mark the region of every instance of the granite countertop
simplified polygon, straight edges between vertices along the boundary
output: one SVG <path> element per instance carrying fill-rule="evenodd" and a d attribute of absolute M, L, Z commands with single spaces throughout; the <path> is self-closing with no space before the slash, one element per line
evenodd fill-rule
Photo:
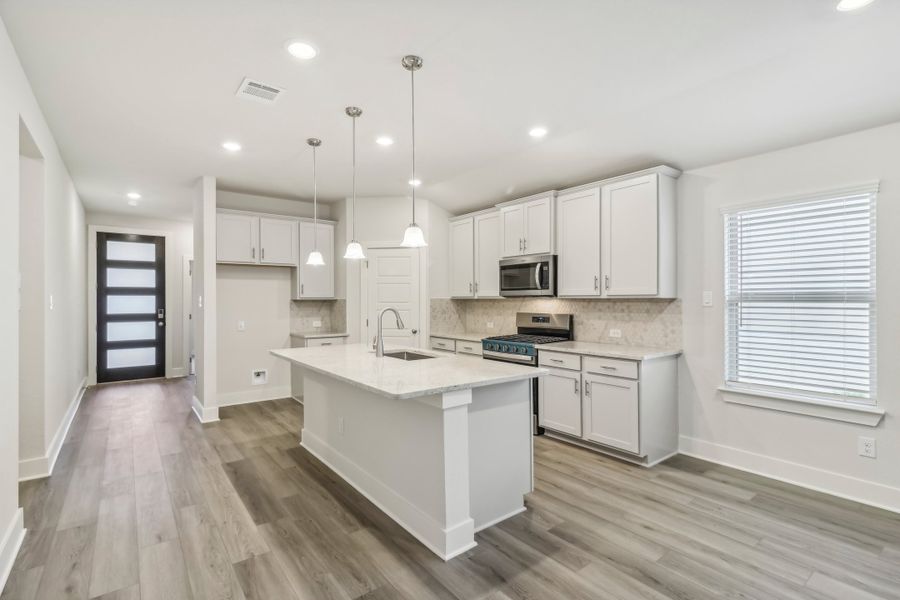
<path fill-rule="evenodd" d="M 434 337 L 458 340 L 476 342 L 481 342 L 483 338 L 501 335 L 509 335 L 499 332 L 493 332 L 487 333 L 483 332 L 469 333 L 471 332 L 455 333 L 447 333 L 431 332 L 429 336 Z"/>
<path fill-rule="evenodd" d="M 276 349 L 269 352 L 300 366 L 393 399 L 407 399 L 453 391 L 487 386 L 539 377 L 547 373 L 546 369 L 487 360 L 474 361 L 454 355 L 410 349 L 411 351 L 435 357 L 431 359 L 407 361 L 389 357 L 378 358 L 367 344 L 348 344 L 328 347 Z M 402 349 L 406 348 L 389 348 L 388 351 Z"/>
<path fill-rule="evenodd" d="M 290 332 L 290 336 L 306 339 L 327 338 L 336 337 L 348 337 L 350 333 L 344 332 Z"/>
<path fill-rule="evenodd" d="M 635 346 L 578 341 L 567 341 L 535 345 L 540 350 L 601 357 L 634 360 L 646 360 L 671 356 L 676 356 L 682 353 L 682 349 L 673 349 Z"/>

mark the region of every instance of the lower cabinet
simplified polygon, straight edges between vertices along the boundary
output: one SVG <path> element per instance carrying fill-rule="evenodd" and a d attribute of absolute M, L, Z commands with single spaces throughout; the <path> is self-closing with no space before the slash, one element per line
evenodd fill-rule
<path fill-rule="evenodd" d="M 639 397 L 637 381 L 622 378 L 588 374 L 584 374 L 584 426 L 583 439 L 599 443 L 630 452 L 636 453 L 640 452 L 639 437 Z"/>
<path fill-rule="evenodd" d="M 311 337 L 291 334 L 291 348 L 312 347 L 326 347 L 336 345 L 342 345 L 346 343 L 347 336 L 321 337 Z M 303 391 L 303 370 L 299 367 L 291 365 L 291 389 L 292 397 L 302 403 Z"/>
<path fill-rule="evenodd" d="M 577 371 L 554 370 L 540 379 L 538 396 L 539 406 L 539 426 L 576 436 L 582 436 L 582 420 L 581 373 Z"/>

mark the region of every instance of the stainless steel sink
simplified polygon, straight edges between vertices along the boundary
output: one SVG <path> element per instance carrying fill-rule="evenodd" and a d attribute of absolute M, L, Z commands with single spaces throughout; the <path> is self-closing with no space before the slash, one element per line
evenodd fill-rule
<path fill-rule="evenodd" d="M 385 352 L 383 356 L 409 361 L 435 358 L 433 356 L 407 351 L 394 351 L 390 352 Z"/>

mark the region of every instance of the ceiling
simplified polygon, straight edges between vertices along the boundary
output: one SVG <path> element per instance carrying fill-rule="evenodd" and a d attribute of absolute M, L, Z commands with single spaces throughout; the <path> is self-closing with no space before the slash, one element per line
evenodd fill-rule
<path fill-rule="evenodd" d="M 351 125 L 343 107 L 353 104 L 364 109 L 358 123 L 358 193 L 362 196 L 394 196 L 409 192 L 409 75 L 399 64 L 403 54 L 421 54 L 425 67 L 416 75 L 418 172 L 424 183 L 418 192 L 456 214 L 545 189 L 558 188 L 661 163 L 686 169 L 900 120 L 900 1 L 881 0 L 855 13 L 837 13 L 834 0 L 641 0 L 455 0 L 451 2 L 411 0 L 0 0 L 0 12 L 82 198 L 89 209 L 186 218 L 190 215 L 193 185 L 199 175 L 216 175 L 222 188 L 292 198 L 312 197 L 311 155 L 304 139 L 320 136 L 318 193 L 327 201 L 350 195 Z M 246 75 L 287 89 L 275 105 L 264 105 L 234 96 Z M 320 48 L 318 58 L 303 63 L 284 52 L 285 41 L 300 38 Z M 228 138 L 241 142 L 244 151 L 230 155 L 219 145 Z M 550 134 L 538 141 L 527 135 L 532 125 L 546 125 Z M 137 208 L 128 207 L 125 193 L 135 189 L 144 195 Z M 386 149 L 373 143 L 378 134 L 391 135 L 397 142 Z"/>

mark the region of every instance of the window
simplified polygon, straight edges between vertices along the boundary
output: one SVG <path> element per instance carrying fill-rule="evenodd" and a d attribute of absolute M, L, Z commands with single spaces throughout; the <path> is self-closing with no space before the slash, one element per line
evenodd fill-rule
<path fill-rule="evenodd" d="M 761 393 L 767 392 L 816 401 L 822 400 L 867 405 L 875 405 L 875 204 L 877 185 L 736 210 L 725 214 L 726 388 Z"/>

